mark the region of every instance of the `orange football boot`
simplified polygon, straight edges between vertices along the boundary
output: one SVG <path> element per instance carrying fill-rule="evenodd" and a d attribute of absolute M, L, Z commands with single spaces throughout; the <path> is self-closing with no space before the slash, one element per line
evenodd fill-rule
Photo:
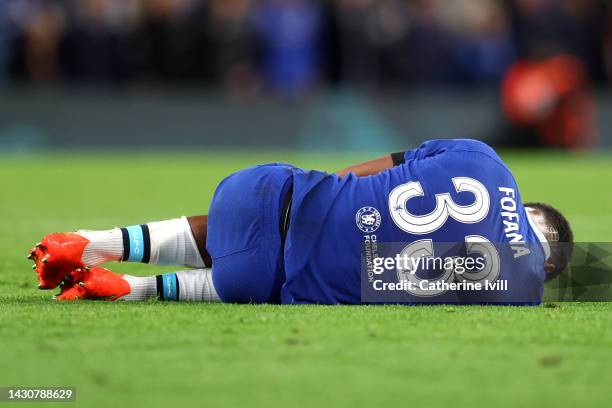
<path fill-rule="evenodd" d="M 71 271 L 85 267 L 82 261 L 83 252 L 89 240 L 76 233 L 53 233 L 45 236 L 41 242 L 31 249 L 28 258 L 34 260 L 33 268 L 38 275 L 39 283 L 39 289 L 52 289 L 58 286 Z"/>
<path fill-rule="evenodd" d="M 130 293 L 131 289 L 127 281 L 122 278 L 123 274 L 116 274 L 109 270 L 98 267 L 80 268 L 73 271 L 66 275 L 60 287 L 62 292 L 54 298 L 58 300 L 74 300 L 85 299 L 114 301 Z"/>

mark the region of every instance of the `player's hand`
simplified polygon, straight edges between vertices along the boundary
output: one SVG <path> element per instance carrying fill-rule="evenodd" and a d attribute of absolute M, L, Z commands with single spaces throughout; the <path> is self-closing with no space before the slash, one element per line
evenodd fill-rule
<path fill-rule="evenodd" d="M 80 235 L 75 233 L 54 233 L 46 236 L 35 246 L 31 249 L 28 258 L 34 261 L 33 269 L 37 273 L 39 281 L 39 289 L 52 289 L 58 286 L 71 271 L 84 267 L 81 260 L 84 249 L 89 241 Z"/>
<path fill-rule="evenodd" d="M 66 275 L 60 287 L 62 291 L 56 297 L 57 300 L 75 300 L 84 299 L 113 301 L 130 293 L 131 289 L 127 281 L 122 278 L 123 274 L 116 274 L 109 270 L 97 267 L 90 268 L 80 268 L 73 271 Z"/>

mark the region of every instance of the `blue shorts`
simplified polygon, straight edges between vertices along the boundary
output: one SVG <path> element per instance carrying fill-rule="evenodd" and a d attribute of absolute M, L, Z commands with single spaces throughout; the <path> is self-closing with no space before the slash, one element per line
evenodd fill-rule
<path fill-rule="evenodd" d="M 253 167 L 232 174 L 223 180 L 216 189 L 208 214 L 207 239 L 206 248 L 212 259 L 212 276 L 214 286 L 222 301 L 234 303 L 278 303 L 280 299 L 280 290 L 285 280 L 283 248 L 280 230 L 280 215 L 285 196 L 292 185 L 292 166 L 284 164 L 267 164 Z"/>

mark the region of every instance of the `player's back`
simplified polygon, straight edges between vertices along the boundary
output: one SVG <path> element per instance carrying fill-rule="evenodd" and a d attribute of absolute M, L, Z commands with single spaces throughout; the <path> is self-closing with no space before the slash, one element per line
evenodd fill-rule
<path fill-rule="evenodd" d="M 493 149 L 481 142 L 460 139 L 431 141 L 404 154 L 405 163 L 373 176 L 357 178 L 352 174 L 344 178 L 315 171 L 295 171 L 291 222 L 285 246 L 285 262 L 286 280 L 282 290 L 282 301 L 286 303 L 354 303 L 381 301 L 414 303 L 429 302 L 453 302 L 538 303 L 542 294 L 544 251 L 534 230 L 530 225 L 515 181 L 508 169 Z M 373 271 L 374 259 L 398 254 L 423 254 L 444 259 L 459 256 L 482 256 L 486 260 L 474 274 L 460 275 L 445 267 L 427 272 L 440 275 L 437 280 L 452 281 L 507 282 L 507 287 L 492 291 L 446 290 L 424 290 L 418 282 L 425 280 L 436 281 L 434 275 L 412 274 L 394 266 L 382 272 Z M 397 291 L 375 290 L 375 281 L 411 281 L 417 285 Z"/>

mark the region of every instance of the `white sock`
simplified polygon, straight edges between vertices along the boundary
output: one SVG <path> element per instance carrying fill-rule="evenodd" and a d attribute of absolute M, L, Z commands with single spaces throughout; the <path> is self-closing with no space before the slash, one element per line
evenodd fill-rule
<path fill-rule="evenodd" d="M 220 302 L 221 300 L 213 285 L 212 278 L 212 271 L 209 267 L 204 269 L 199 269 L 175 272 L 179 283 L 179 290 L 178 297 L 179 301 L 211 302 Z"/>
<path fill-rule="evenodd" d="M 120 261 L 123 255 L 123 244 L 122 233 L 120 228 L 103 231 L 98 231 L 80 230 L 76 232 L 89 240 L 83 252 L 82 261 L 85 266 L 97 266 L 106 262 L 113 261 Z"/>
<path fill-rule="evenodd" d="M 157 297 L 157 281 L 156 276 L 144 277 L 139 277 L 128 275 L 123 275 L 122 278 L 128 282 L 131 290 L 129 294 L 122 297 L 118 300 L 135 301 L 143 301 L 148 299 Z"/>
<path fill-rule="evenodd" d="M 201 302 L 219 302 L 221 301 L 213 285 L 211 269 L 210 268 L 192 270 L 175 272 L 157 276 L 143 277 L 139 277 L 128 275 L 123 275 L 122 278 L 126 280 L 130 286 L 131 292 L 118 300 L 129 301 L 142 301 L 162 295 L 160 300 L 171 300 Z M 158 280 L 163 285 L 167 285 L 166 288 L 158 288 Z"/>
<path fill-rule="evenodd" d="M 125 261 L 140 262 L 163 265 L 179 265 L 196 268 L 201 268 L 205 266 L 188 221 L 186 217 L 155 222 L 139 225 L 103 231 L 80 230 L 76 232 L 89 240 L 83 254 L 82 261 L 87 266 L 97 266 L 105 262 L 121 260 Z M 128 248 L 124 248 L 124 242 L 128 244 Z"/>

